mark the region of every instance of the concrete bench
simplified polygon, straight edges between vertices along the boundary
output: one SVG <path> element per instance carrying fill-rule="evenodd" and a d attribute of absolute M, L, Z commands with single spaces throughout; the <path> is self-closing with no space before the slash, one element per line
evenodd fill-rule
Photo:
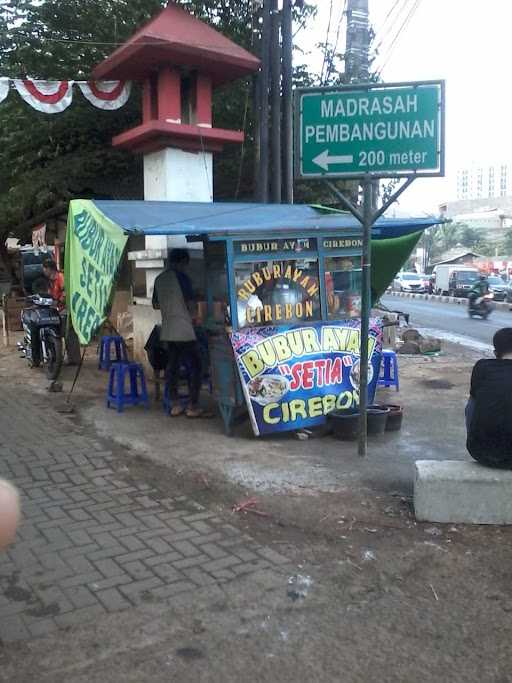
<path fill-rule="evenodd" d="M 512 524 L 512 471 L 488 468 L 472 461 L 449 461 L 421 460 L 415 462 L 414 501 L 415 514 L 418 521 L 477 524 Z"/>

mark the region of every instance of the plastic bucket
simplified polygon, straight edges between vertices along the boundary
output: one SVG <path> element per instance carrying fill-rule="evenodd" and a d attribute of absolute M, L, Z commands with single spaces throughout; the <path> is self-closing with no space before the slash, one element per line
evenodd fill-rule
<path fill-rule="evenodd" d="M 403 414 L 403 410 L 401 406 L 394 404 L 385 404 L 381 407 L 389 408 L 390 411 L 386 425 L 386 431 L 398 431 L 402 428 Z"/>
<path fill-rule="evenodd" d="M 356 440 L 358 436 L 359 414 L 356 410 L 351 409 L 334 411 L 328 414 L 328 421 L 335 437 L 341 440 L 347 440 L 351 441 Z"/>
<path fill-rule="evenodd" d="M 368 435 L 379 435 L 385 432 L 388 419 L 391 411 L 388 407 L 375 405 L 370 405 L 367 410 L 367 431 Z"/>

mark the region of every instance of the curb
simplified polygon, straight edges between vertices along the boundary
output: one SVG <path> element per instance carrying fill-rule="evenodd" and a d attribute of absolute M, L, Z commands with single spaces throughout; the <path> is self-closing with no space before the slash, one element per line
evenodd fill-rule
<path fill-rule="evenodd" d="M 400 298 L 418 299 L 436 301 L 460 305 L 466 305 L 467 301 L 467 298 L 452 297 L 430 294 L 419 294 L 404 292 L 398 292 L 392 291 L 385 294 Z M 493 302 L 497 310 L 503 310 L 512 311 L 512 304 L 505 302 Z"/>

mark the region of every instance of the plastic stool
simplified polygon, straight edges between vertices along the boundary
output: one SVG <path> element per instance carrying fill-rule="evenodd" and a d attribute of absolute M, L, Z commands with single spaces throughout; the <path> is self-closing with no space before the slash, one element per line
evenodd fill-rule
<path fill-rule="evenodd" d="M 126 346 L 124 339 L 121 336 L 107 335 L 101 338 L 99 353 L 99 361 L 98 368 L 100 369 L 109 370 L 113 363 L 128 362 L 128 358 Z M 114 348 L 115 354 L 115 359 L 111 358 L 112 347 Z"/>
<path fill-rule="evenodd" d="M 388 350 L 382 350 L 382 371 L 378 381 L 378 385 L 388 387 L 395 386 L 397 393 L 399 390 L 399 381 L 398 368 L 397 355 L 394 351 Z"/>
<path fill-rule="evenodd" d="M 125 405 L 137 405 L 142 404 L 149 409 L 149 402 L 144 372 L 142 365 L 134 362 L 112 363 L 110 370 L 107 397 L 107 407 L 110 408 L 113 403 L 118 412 L 122 412 Z M 129 392 L 125 391 L 126 377 L 129 377 Z"/>

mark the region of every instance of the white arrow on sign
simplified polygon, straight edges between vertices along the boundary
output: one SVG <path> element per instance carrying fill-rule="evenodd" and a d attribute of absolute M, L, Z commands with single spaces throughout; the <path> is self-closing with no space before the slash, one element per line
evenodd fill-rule
<path fill-rule="evenodd" d="M 323 170 L 328 171 L 329 165 L 338 164 L 348 164 L 353 162 L 353 155 L 347 155 L 329 156 L 329 150 L 325 150 L 315 157 L 312 161 L 323 169 Z"/>

